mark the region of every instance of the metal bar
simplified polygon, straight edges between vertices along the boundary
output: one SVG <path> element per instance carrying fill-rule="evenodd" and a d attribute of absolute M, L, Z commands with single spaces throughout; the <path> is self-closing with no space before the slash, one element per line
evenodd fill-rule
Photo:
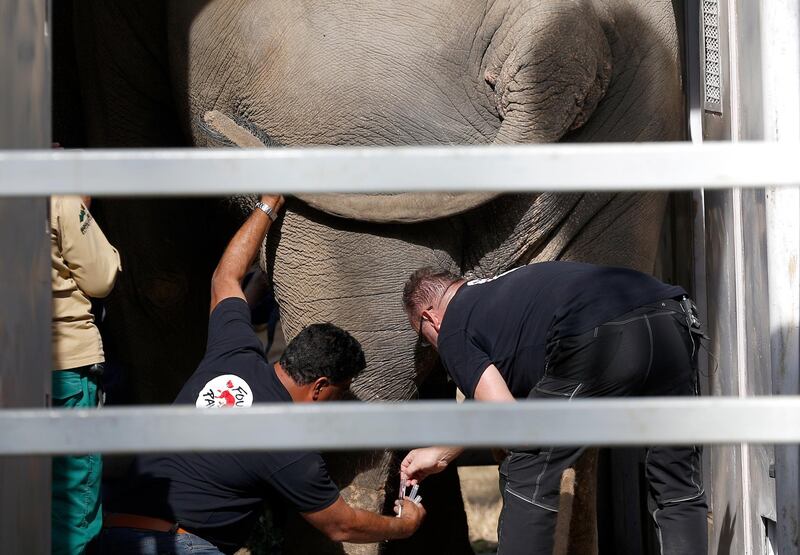
<path fill-rule="evenodd" d="M 688 399 L 684 398 L 602 399 L 572 401 L 525 401 L 511 404 L 431 402 L 377 404 L 345 403 L 302 405 L 281 404 L 231 410 L 204 410 L 191 407 L 137 407 L 66 411 L 34 409 L 0 411 L 0 455 L 81 453 L 86 452 L 124 453 L 234 450 L 256 450 L 402 448 L 433 444 L 451 444 L 473 447 L 528 445 L 613 445 L 755 443 L 800 443 L 800 396 L 786 397 Z"/>
<path fill-rule="evenodd" d="M 683 39 L 684 49 L 684 77 L 686 81 L 686 94 L 687 126 L 688 138 L 695 144 L 701 144 L 703 137 L 702 121 L 703 117 L 703 105 L 704 78 L 705 68 L 700 69 L 704 59 L 704 55 L 701 51 L 701 16 L 700 0 L 686 0 L 683 5 L 684 35 Z"/>
<path fill-rule="evenodd" d="M 113 150 L 0 152 L 0 196 L 64 194 L 85 194 L 111 196 L 208 195 L 269 192 L 296 193 L 318 192 L 495 191 L 572 191 L 673 190 L 794 185 L 800 183 L 800 165 L 795 163 L 798 144 L 751 143 L 720 143 L 697 145 L 686 143 L 588 144 L 420 147 L 332 147 L 318 148 Z"/>
<path fill-rule="evenodd" d="M 773 394 L 800 395 L 800 264 L 797 257 L 800 252 L 800 189 L 770 189 L 766 193 L 767 236 L 770 332 Z M 782 141 L 800 141 L 800 7 L 796 0 L 772 0 L 762 4 L 762 48 L 764 53 L 761 84 L 764 97 L 764 137 Z M 785 445 L 774 448 L 776 532 L 771 539 L 775 544 L 775 552 L 783 555 L 800 554 L 800 445 Z"/>
<path fill-rule="evenodd" d="M 48 218 L 48 200 L 44 198 L 0 199 L 0 305 L 0 408 L 44 407 L 49 399 L 52 368 L 50 337 L 51 324 L 50 241 Z M 50 148 L 51 143 L 51 79 L 50 0 L 0 0 L 0 143 L 0 149 Z M 0 458 L 0 550 L 4 553 L 51 554 L 51 462 L 49 457 Z"/>

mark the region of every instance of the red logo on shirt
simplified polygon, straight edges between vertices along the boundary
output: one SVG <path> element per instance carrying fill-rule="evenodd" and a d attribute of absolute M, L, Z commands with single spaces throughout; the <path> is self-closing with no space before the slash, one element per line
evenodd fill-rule
<path fill-rule="evenodd" d="M 201 408 L 233 408 L 248 407 L 252 405 L 253 399 L 252 392 L 248 384 L 238 376 L 229 374 L 216 377 L 208 382 L 199 393 L 196 402 L 196 407 Z"/>
<path fill-rule="evenodd" d="M 225 391 L 217 390 L 217 395 L 214 397 L 221 402 L 220 408 L 230 408 L 236 406 L 236 400 L 234 396 L 230 390 L 234 389 L 233 388 L 233 382 L 229 379 L 226 384 L 227 388 Z"/>

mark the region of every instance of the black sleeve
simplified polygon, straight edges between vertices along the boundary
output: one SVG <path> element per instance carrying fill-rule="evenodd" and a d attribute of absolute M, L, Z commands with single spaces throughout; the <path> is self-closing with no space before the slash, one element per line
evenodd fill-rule
<path fill-rule="evenodd" d="M 489 357 L 466 330 L 458 330 L 444 338 L 440 338 L 438 345 L 440 357 L 445 367 L 458 387 L 466 397 L 473 398 L 478 382 L 487 368 L 492 362 Z"/>
<path fill-rule="evenodd" d="M 208 331 L 207 347 L 204 359 L 215 358 L 240 351 L 253 350 L 262 353 L 263 347 L 252 326 L 250 309 L 247 303 L 242 298 L 230 297 L 219 302 L 210 315 Z"/>
<path fill-rule="evenodd" d="M 325 509 L 337 501 L 340 495 L 339 490 L 330 478 L 324 461 L 320 455 L 315 453 L 308 453 L 296 461 L 284 467 L 272 475 L 271 483 L 272 487 L 300 512 L 315 512 Z"/>

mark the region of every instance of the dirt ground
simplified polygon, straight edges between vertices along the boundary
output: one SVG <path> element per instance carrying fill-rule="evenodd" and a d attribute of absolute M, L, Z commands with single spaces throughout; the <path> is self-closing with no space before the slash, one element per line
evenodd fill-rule
<path fill-rule="evenodd" d="M 471 467 L 460 467 L 458 471 L 461 483 L 462 494 L 468 521 L 470 538 L 473 548 L 478 555 L 488 555 L 496 553 L 497 541 L 497 524 L 502 504 L 498 486 L 498 477 L 497 466 L 473 466 Z"/>

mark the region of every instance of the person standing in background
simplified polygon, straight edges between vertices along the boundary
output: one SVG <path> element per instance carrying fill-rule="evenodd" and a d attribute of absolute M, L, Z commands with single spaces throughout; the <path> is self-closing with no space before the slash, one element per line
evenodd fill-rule
<path fill-rule="evenodd" d="M 52 317 L 53 365 L 52 390 L 53 406 L 57 408 L 93 408 L 101 404 L 100 382 L 103 370 L 104 356 L 102 340 L 91 310 L 91 298 L 105 298 L 111 292 L 121 265 L 119 253 L 108 241 L 88 210 L 90 198 L 75 196 L 52 196 L 50 202 L 51 278 L 53 298 Z M 52 553 L 57 554 L 81 554 L 102 528 L 102 512 L 100 494 L 102 463 L 100 453 L 80 456 L 53 457 L 52 470 Z"/>

